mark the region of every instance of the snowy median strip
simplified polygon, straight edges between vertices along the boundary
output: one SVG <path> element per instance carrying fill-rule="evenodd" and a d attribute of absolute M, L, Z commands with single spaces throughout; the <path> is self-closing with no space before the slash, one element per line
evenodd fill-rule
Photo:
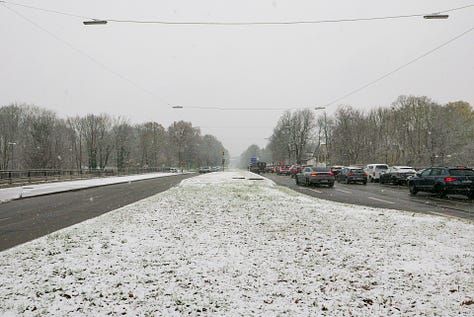
<path fill-rule="evenodd" d="M 253 181 L 250 174 L 228 172 L 208 174 L 184 180 L 179 186 L 122 208 L 0 253 L 0 314 L 30 316 L 102 316 L 106 315 L 155 316 L 209 315 L 214 316 L 452 316 L 472 316 L 474 312 L 474 231 L 471 223 L 460 220 L 341 204 L 312 198 L 278 186 L 268 180 Z"/>

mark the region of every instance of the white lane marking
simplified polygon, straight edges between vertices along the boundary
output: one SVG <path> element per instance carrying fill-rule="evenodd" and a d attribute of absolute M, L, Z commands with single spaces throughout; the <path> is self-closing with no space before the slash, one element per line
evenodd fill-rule
<path fill-rule="evenodd" d="M 448 217 L 452 217 L 454 216 L 450 216 L 450 215 L 437 212 L 429 211 L 428 213 L 439 216 Z"/>
<path fill-rule="evenodd" d="M 10 219 L 12 217 L 8 217 L 4 218 L 0 218 L 0 222 L 3 221 Z"/>
<path fill-rule="evenodd" d="M 352 192 L 344 190 L 340 189 L 335 189 L 336 191 L 343 192 L 348 194 L 352 194 L 350 193 Z"/>
<path fill-rule="evenodd" d="M 318 190 L 314 189 L 310 189 L 308 190 L 313 191 L 317 193 L 322 194 L 322 192 Z"/>
<path fill-rule="evenodd" d="M 374 197 L 368 197 L 368 199 L 369 199 L 385 203 L 391 204 L 395 204 L 395 202 L 385 200 L 376 198 Z"/>

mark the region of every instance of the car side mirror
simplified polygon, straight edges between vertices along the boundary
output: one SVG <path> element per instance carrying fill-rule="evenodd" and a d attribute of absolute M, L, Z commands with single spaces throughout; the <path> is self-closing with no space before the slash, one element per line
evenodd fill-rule
<path fill-rule="evenodd" d="M 421 173 L 417 172 L 416 175 L 417 177 L 421 177 Z"/>

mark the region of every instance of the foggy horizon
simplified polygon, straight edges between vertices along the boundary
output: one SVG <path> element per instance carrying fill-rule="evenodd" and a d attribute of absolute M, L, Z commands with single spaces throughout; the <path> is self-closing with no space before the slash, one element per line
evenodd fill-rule
<path fill-rule="evenodd" d="M 279 118 L 286 108 L 312 108 L 325 105 L 367 84 L 472 29 L 473 7 L 450 12 L 448 20 L 426 20 L 421 17 L 370 21 L 291 25 L 242 25 L 238 26 L 126 24 L 110 22 L 106 25 L 84 26 L 84 19 L 13 5 L 20 4 L 77 15 L 114 19 L 177 21 L 268 22 L 302 21 L 380 17 L 437 12 L 469 5 L 469 1 L 400 1 L 396 3 L 383 3 L 373 0 L 355 4 L 350 1 L 328 2 L 298 1 L 227 2 L 207 1 L 197 3 L 186 1 L 143 2 L 131 5 L 128 1 L 115 1 L 68 3 L 56 0 L 40 1 L 7 1 L 0 6 L 0 35 L 2 39 L 0 85 L 0 105 L 5 106 L 14 102 L 30 104 L 56 112 L 59 117 L 104 113 L 125 118 L 133 124 L 155 121 L 166 128 L 174 121 L 186 121 L 201 129 L 202 134 L 212 134 L 221 141 L 232 157 L 238 156 L 251 144 L 265 147 Z M 426 96 L 441 104 L 462 100 L 474 105 L 474 60 L 473 31 L 455 40 L 379 81 L 326 107 L 327 113 L 332 115 L 339 105 L 349 105 L 364 111 L 381 106 L 387 107 L 401 95 Z"/>

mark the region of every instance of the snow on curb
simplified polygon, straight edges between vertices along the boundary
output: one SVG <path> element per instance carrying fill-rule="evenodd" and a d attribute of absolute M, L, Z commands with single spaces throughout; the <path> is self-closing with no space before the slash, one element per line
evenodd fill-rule
<path fill-rule="evenodd" d="M 204 315 L 221 316 L 387 316 L 450 315 L 473 316 L 474 284 L 474 236 L 472 224 L 458 220 L 346 205 L 311 198 L 278 186 L 268 180 L 249 180 L 255 176 L 248 173 L 212 173 L 182 181 L 180 186 L 101 216 L 0 253 L 0 290 L 1 312 L 30 316 L 54 315 L 59 316 L 121 315 L 158 316 Z"/>

